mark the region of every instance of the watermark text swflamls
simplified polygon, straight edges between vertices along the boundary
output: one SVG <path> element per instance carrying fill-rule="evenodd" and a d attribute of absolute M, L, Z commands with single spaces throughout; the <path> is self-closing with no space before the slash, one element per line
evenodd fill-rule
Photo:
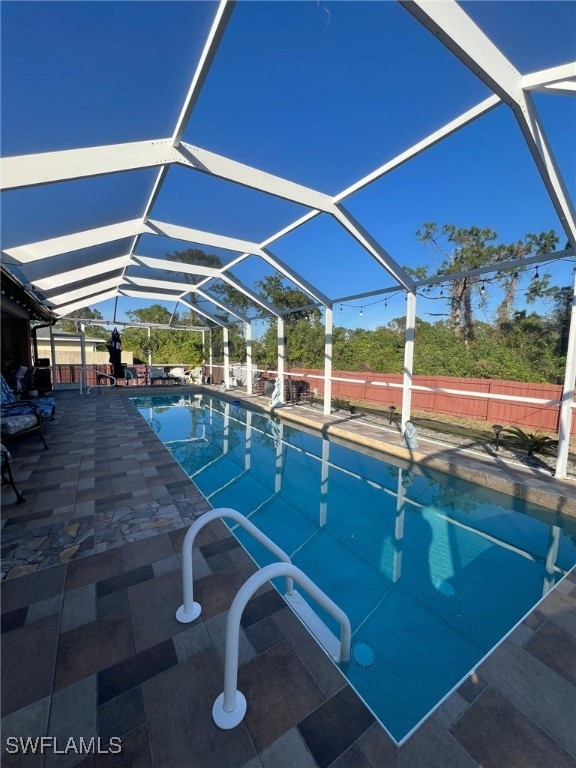
<path fill-rule="evenodd" d="M 120 737 L 111 737 L 108 741 L 98 737 L 92 737 L 88 739 L 80 736 L 77 740 L 74 736 L 66 739 L 49 736 L 27 737 L 14 737 L 6 737 L 5 751 L 9 754 L 44 754 L 48 753 L 61 754 L 119 754 L 122 750 L 122 743 Z"/>

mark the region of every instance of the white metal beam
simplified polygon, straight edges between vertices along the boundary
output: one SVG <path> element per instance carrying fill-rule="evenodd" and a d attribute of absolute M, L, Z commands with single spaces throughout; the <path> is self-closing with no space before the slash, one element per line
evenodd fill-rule
<path fill-rule="evenodd" d="M 415 334 L 416 310 L 416 295 L 413 291 L 407 293 L 406 316 L 406 323 L 404 355 L 401 418 L 401 428 L 403 433 L 406 422 L 410 420 L 411 416 L 411 404 L 413 373 L 414 346 Z"/>
<path fill-rule="evenodd" d="M 149 219 L 146 223 L 150 233 L 198 244 L 211 246 L 233 251 L 246 252 L 253 254 L 260 254 L 260 249 L 259 245 L 255 243 L 226 236 L 195 229 Z"/>
<path fill-rule="evenodd" d="M 210 302 L 224 311 L 242 321 L 248 325 L 251 323 L 250 319 L 235 308 L 232 307 L 218 299 L 215 298 L 209 294 L 195 287 L 191 289 L 191 293 L 195 293 Z"/>
<path fill-rule="evenodd" d="M 111 241 L 123 239 L 147 231 L 141 220 L 136 219 L 70 234 L 6 249 L 3 252 L 23 264 L 34 262 L 41 259 L 103 244 Z"/>
<path fill-rule="evenodd" d="M 74 301 L 79 300 L 87 296 L 93 295 L 96 290 L 101 291 L 106 291 L 118 287 L 118 278 L 114 277 L 105 281 L 101 281 L 69 291 L 48 297 L 48 301 L 55 307 L 62 305 L 68 304 Z"/>
<path fill-rule="evenodd" d="M 172 145 L 177 146 L 180 142 L 198 98 L 234 8 L 236 3 L 226 0 L 222 0 L 219 4 L 210 30 L 207 37 L 188 92 L 186 97 L 172 137 Z"/>
<path fill-rule="evenodd" d="M 325 194 L 282 178 L 243 164 L 201 148 L 182 142 L 179 146 L 180 162 L 202 172 L 254 189 L 312 208 L 328 212 L 332 212 L 332 204 L 331 197 Z"/>
<path fill-rule="evenodd" d="M 565 83 L 570 87 L 566 90 L 572 90 L 576 85 L 574 81 L 576 77 L 576 62 L 572 62 L 567 64 L 558 66 L 528 74 L 522 76 L 521 83 L 524 90 L 544 89 L 548 86 L 554 86 L 558 84 Z"/>
<path fill-rule="evenodd" d="M 271 304 L 238 281 L 225 273 L 218 276 L 224 281 L 238 290 L 249 298 L 255 303 L 268 312 L 278 318 L 282 318 L 282 313 Z"/>
<path fill-rule="evenodd" d="M 523 102 L 522 78 L 520 73 L 454 0 L 444 0 L 440 2 L 430 2 L 426 0 L 399 0 L 402 6 L 420 22 L 495 93 L 506 103 L 521 106 Z"/>
<path fill-rule="evenodd" d="M 42 290 L 50 290 L 58 288 L 64 285 L 68 285 L 122 269 L 130 263 L 130 257 L 125 255 L 96 263 L 88 266 L 56 273 L 51 272 L 48 276 L 29 280 L 29 282 Z"/>
<path fill-rule="evenodd" d="M 181 298 L 180 302 L 186 306 L 194 312 L 194 313 L 206 318 L 212 322 L 218 325 L 223 328 L 227 325 L 226 323 L 203 310 Z"/>
<path fill-rule="evenodd" d="M 556 164 L 535 107 L 528 92 L 523 90 L 523 78 L 521 74 L 493 43 L 474 23 L 454 0 L 444 0 L 440 2 L 429 2 L 425 0 L 399 0 L 401 4 L 453 53 L 483 82 L 507 104 L 512 110 L 565 232 L 572 246 L 576 249 L 576 214 Z"/>
<path fill-rule="evenodd" d="M 466 277 L 490 273 L 528 266 L 531 264 L 544 264 L 549 261 L 555 261 L 574 256 L 574 250 L 569 248 L 564 250 L 543 255 L 542 254 L 524 258 L 492 263 L 490 265 L 473 269 L 457 272 L 452 272 L 422 280 L 416 282 L 414 287 L 419 288 L 419 287 L 445 283 L 449 281 L 460 279 Z"/>
<path fill-rule="evenodd" d="M 51 152 L 7 157 L 0 160 L 0 188 L 4 191 L 69 180 L 97 176 L 180 162 L 179 156 L 172 146 L 171 139 L 158 139 L 154 140 Z"/>
<path fill-rule="evenodd" d="M 225 273 L 223 270 L 208 267 L 186 264 L 181 262 L 155 259 L 139 256 L 135 256 L 135 263 L 140 263 L 147 267 L 156 268 L 164 270 L 199 275 L 204 275 L 210 278 L 220 279 L 236 288 L 239 292 L 251 299 L 256 304 L 277 317 L 281 316 L 281 312 L 238 281 Z"/>
<path fill-rule="evenodd" d="M 566 475 L 573 415 L 573 407 L 576 382 L 576 276 L 575 276 L 573 289 L 568 344 L 566 359 L 565 374 L 560 412 L 559 427 L 559 435 L 555 476 L 564 479 Z"/>
<path fill-rule="evenodd" d="M 325 306 L 330 306 L 331 302 L 329 298 L 296 272 L 291 269 L 275 255 L 266 249 L 262 249 L 262 258 L 284 276 L 289 279 L 303 291 Z"/>
<path fill-rule="evenodd" d="M 83 300 L 61 306 L 52 310 L 57 316 L 62 317 L 79 309 L 85 308 L 90 304 L 96 304 L 116 296 L 118 291 L 115 289 L 113 290 L 105 291 L 96 293 L 89 297 L 87 297 Z"/>
<path fill-rule="evenodd" d="M 160 280 L 153 278 L 132 277 L 129 275 L 124 275 L 124 284 L 119 288 L 123 289 L 132 285 L 136 287 L 140 286 L 146 288 L 154 288 L 179 291 L 181 296 L 184 297 L 191 293 L 196 293 L 214 305 L 244 322 L 251 322 L 248 318 L 234 309 L 207 293 L 184 281 L 179 282 L 173 281 Z"/>
<path fill-rule="evenodd" d="M 133 262 L 135 266 L 143 265 L 148 268 L 180 273 L 207 276 L 211 278 L 217 278 L 221 276 L 221 270 L 217 268 L 200 265 L 194 265 L 182 262 L 162 259 L 158 259 L 139 255 L 134 255 Z"/>
<path fill-rule="evenodd" d="M 490 111 L 502 103 L 500 98 L 495 95 L 491 96 L 418 142 L 350 186 L 335 196 L 334 202 L 338 203 L 394 170 L 454 133 Z"/>
<path fill-rule="evenodd" d="M 330 306 L 325 308 L 325 334 L 324 357 L 324 391 L 323 414 L 327 416 L 331 414 L 332 398 L 332 381 L 333 359 L 333 312 Z"/>
<path fill-rule="evenodd" d="M 185 296 L 190 290 L 190 284 L 183 281 L 170 281 L 153 278 L 133 277 L 129 275 L 125 275 L 122 284 L 118 287 L 121 289 L 127 288 L 128 290 L 132 286 L 135 288 L 141 287 L 155 289 L 173 291 Z"/>
<path fill-rule="evenodd" d="M 524 108 L 514 110 L 517 121 L 555 209 L 564 230 L 573 249 L 576 249 L 576 212 L 558 168 L 531 95 L 527 91 L 524 95 Z"/>
<path fill-rule="evenodd" d="M 349 234 L 390 274 L 392 275 L 401 286 L 408 290 L 412 290 L 414 286 L 414 282 L 401 266 L 395 262 L 392 258 L 374 239 L 352 216 L 340 203 L 335 206 L 334 217 Z"/>

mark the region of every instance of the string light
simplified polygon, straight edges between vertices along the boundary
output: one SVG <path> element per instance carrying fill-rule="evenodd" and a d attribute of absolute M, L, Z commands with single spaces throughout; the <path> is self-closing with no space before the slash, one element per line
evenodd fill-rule
<path fill-rule="evenodd" d="M 362 308 L 361 306 L 359 315 L 362 316 L 363 316 L 363 306 Z"/>
<path fill-rule="evenodd" d="M 485 280 L 483 280 L 482 283 L 480 290 L 481 297 L 482 296 L 484 296 L 486 292 Z"/>

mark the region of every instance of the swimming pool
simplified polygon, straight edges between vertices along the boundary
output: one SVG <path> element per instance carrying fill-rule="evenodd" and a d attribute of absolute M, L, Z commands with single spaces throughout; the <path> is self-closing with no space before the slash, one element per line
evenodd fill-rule
<path fill-rule="evenodd" d="M 292 561 L 349 615 L 352 626 L 352 660 L 341 669 L 390 734 L 399 742 L 470 672 L 504 635 L 520 621 L 576 561 L 576 526 L 572 520 L 474 484 L 417 467 L 401 468 L 380 458 L 287 426 L 235 404 L 209 396 L 174 396 L 133 398 L 137 408 L 213 506 L 237 508 L 292 557 Z M 240 529 L 233 529 L 236 536 L 261 566 L 272 561 L 271 555 Z M 321 616 L 335 633 L 339 631 L 329 616 Z"/>

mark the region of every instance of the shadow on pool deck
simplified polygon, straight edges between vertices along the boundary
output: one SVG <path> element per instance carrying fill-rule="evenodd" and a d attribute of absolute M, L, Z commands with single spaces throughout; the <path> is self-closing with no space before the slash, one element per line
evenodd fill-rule
<path fill-rule="evenodd" d="M 249 602 L 241 626 L 239 687 L 248 701 L 247 717 L 235 730 L 221 731 L 212 723 L 211 707 L 223 683 L 223 641 L 226 612 L 240 584 L 254 571 L 253 563 L 222 523 L 212 523 L 201 532 L 194 552 L 195 596 L 203 606 L 202 617 L 190 625 L 180 625 L 173 616 L 181 600 L 179 553 L 187 526 L 210 506 L 126 398 L 109 393 L 86 396 L 58 392 L 58 419 L 46 427 L 49 450 L 44 451 L 33 435 L 12 444 L 15 478 L 27 501 L 17 506 L 8 486 L 2 496 L 2 745 L 4 766 L 122 766 L 246 768 L 337 768 L 443 768 L 457 766 L 561 768 L 575 765 L 576 749 L 576 575 L 570 573 L 481 666 L 398 749 L 276 592 L 265 587 Z M 54 746 L 63 751 L 70 737 L 81 738 L 99 737 L 102 752 L 112 736 L 122 739 L 121 754 L 55 754 Z M 41 753 L 22 755 L 17 737 L 54 736 Z"/>

